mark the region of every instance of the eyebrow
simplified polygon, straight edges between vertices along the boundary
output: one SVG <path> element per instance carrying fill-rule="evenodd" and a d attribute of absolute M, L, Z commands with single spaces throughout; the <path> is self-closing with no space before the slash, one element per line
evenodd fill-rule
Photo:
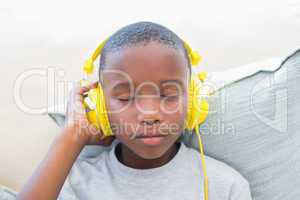
<path fill-rule="evenodd" d="M 130 83 L 126 81 L 122 82 L 119 82 L 113 85 L 112 88 L 114 90 L 131 89 L 130 88 Z"/>
<path fill-rule="evenodd" d="M 182 81 L 175 79 L 172 79 L 168 80 L 164 80 L 159 83 L 162 85 L 170 83 L 175 83 L 181 85 L 179 86 L 183 86 L 183 85 Z"/>

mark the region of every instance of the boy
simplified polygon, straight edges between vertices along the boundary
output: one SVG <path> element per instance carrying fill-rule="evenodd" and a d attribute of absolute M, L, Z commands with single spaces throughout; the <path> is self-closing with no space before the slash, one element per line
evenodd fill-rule
<path fill-rule="evenodd" d="M 68 107 L 66 126 L 51 147 L 45 159 L 24 188 L 19 194 L 18 199 L 56 200 L 58 196 L 62 200 L 74 199 L 79 200 L 108 200 L 159 199 L 186 200 L 203 199 L 203 175 L 198 152 L 185 146 L 179 139 L 184 129 L 188 102 L 188 86 L 191 74 L 191 66 L 183 42 L 175 33 L 160 25 L 149 22 L 140 22 L 124 27 L 110 37 L 105 44 L 100 59 L 99 82 L 94 85 L 83 88 L 79 87 L 73 90 Z M 239 173 L 225 164 L 206 156 L 207 173 L 209 180 L 209 200 L 250 200 L 251 196 L 248 183 Z M 109 120 L 115 135 L 101 140 L 102 133 L 93 134 L 90 129 L 82 127 L 87 121 L 83 104 L 84 94 L 90 89 L 96 86 L 100 83 L 104 91 Z M 112 145 L 110 149 L 93 158 L 76 158 L 86 144 Z"/>

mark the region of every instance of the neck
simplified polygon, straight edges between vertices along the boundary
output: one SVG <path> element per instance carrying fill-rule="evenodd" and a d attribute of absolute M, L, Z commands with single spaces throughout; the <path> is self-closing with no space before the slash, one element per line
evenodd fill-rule
<path fill-rule="evenodd" d="M 170 149 L 162 156 L 158 158 L 154 159 L 145 159 L 139 156 L 132 151 L 127 147 L 126 146 L 119 143 L 116 148 L 116 155 L 119 161 L 125 165 L 136 169 L 145 169 L 156 168 L 164 165 L 170 161 L 176 154 L 178 152 L 179 146 L 178 144 L 174 143 Z"/>

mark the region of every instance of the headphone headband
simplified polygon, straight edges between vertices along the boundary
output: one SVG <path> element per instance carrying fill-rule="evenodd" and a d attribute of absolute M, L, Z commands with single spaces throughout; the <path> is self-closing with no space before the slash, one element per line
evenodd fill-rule
<path fill-rule="evenodd" d="M 91 57 L 88 59 L 86 61 L 83 68 L 83 71 L 88 75 L 92 74 L 94 70 L 94 62 L 100 55 L 102 51 L 102 50 L 106 43 L 108 39 L 107 37 L 105 40 L 100 43 L 100 44 L 93 53 Z M 187 51 L 190 62 L 192 66 L 197 66 L 201 60 L 201 57 L 197 51 L 193 51 L 189 44 L 187 42 L 183 41 L 184 47 Z"/>

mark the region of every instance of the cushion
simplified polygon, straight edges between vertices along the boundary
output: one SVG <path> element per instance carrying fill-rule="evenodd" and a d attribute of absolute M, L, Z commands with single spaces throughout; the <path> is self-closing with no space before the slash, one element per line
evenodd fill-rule
<path fill-rule="evenodd" d="M 15 191 L 4 186 L 0 186 L 0 200 L 15 200 L 16 198 L 16 193 Z"/>
<path fill-rule="evenodd" d="M 237 170 L 249 181 L 253 199 L 258 200 L 294 200 L 299 199 L 300 195 L 300 97 L 300 49 L 283 60 L 279 67 L 271 71 L 261 71 L 253 74 L 242 79 L 231 83 L 212 95 L 209 99 L 211 107 L 210 113 L 207 120 L 200 128 L 204 145 L 204 149 L 206 154 L 228 164 Z M 187 142 L 192 146 L 197 148 L 197 139 L 195 135 L 190 135 Z"/>

